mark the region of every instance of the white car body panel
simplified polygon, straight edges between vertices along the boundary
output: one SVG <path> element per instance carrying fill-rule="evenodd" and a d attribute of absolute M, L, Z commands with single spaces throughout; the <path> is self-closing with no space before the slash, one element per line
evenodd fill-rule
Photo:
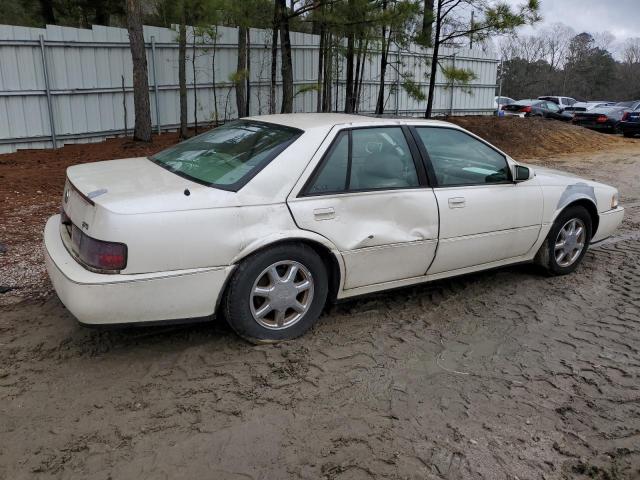
<path fill-rule="evenodd" d="M 425 274 L 433 259 L 438 239 L 438 210 L 434 194 L 432 189 L 419 188 L 343 194 L 332 196 L 314 196 L 289 199 L 289 205 L 299 228 L 314 231 L 331 240 L 342 254 L 347 274 L 343 287 L 347 289 Z M 374 263 L 378 266 L 375 270 L 366 267 Z"/>
<path fill-rule="evenodd" d="M 440 241 L 437 258 L 428 272 L 434 274 L 469 266 L 497 261 L 522 255 L 528 252 L 538 238 L 541 224 L 543 206 L 541 189 L 536 180 L 532 179 L 526 183 L 439 188 L 435 189 L 441 213 L 440 226 Z"/>
<path fill-rule="evenodd" d="M 128 249 L 128 265 L 118 274 L 93 273 L 79 264 L 64 246 L 69 241 L 57 215 L 48 221 L 45 231 L 46 265 L 54 287 L 69 310 L 83 323 L 102 324 L 159 321 L 207 316 L 214 313 L 234 268 L 250 254 L 284 240 L 303 240 L 322 247 L 335 259 L 339 284 L 335 296 L 342 298 L 532 260 L 557 216 L 570 202 L 587 201 L 599 214 L 599 225 L 592 242 L 608 237 L 622 220 L 623 208 L 612 208 L 613 187 L 535 166 L 536 176 L 520 183 L 434 188 L 428 187 L 343 193 L 333 195 L 301 196 L 302 189 L 340 129 L 355 127 L 389 125 L 426 125 L 460 129 L 444 122 L 411 119 L 399 120 L 332 114 L 297 114 L 257 117 L 253 119 L 301 128 L 304 133 L 237 192 L 209 187 L 174 174 L 144 157 L 80 165 L 69 168 L 65 212 L 74 224 L 95 239 L 125 243 Z M 518 163 L 506 156 L 511 168 Z"/>

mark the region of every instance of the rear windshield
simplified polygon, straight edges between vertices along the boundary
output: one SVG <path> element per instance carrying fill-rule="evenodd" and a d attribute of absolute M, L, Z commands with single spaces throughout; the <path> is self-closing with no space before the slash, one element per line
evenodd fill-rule
<path fill-rule="evenodd" d="M 163 167 L 177 174 L 202 184 L 228 190 L 237 191 L 279 154 L 298 138 L 303 132 L 297 129 L 279 125 L 247 120 L 238 120 L 224 125 L 192 138 L 154 155 L 151 160 Z"/>

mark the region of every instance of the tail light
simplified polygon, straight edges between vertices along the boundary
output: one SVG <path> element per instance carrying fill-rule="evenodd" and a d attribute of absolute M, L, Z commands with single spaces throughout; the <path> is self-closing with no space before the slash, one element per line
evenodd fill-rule
<path fill-rule="evenodd" d="M 524 106 L 526 107 L 522 107 L 519 111 L 523 113 L 530 113 L 532 111 L 532 107 L 530 106 Z"/>
<path fill-rule="evenodd" d="M 630 112 L 626 111 L 626 113 L 625 111 L 622 117 L 622 121 L 624 121 L 628 120 L 629 116 L 630 116 Z"/>
<path fill-rule="evenodd" d="M 597 123 L 603 123 L 607 122 L 608 118 L 606 115 L 599 115 L 596 120 Z"/>
<path fill-rule="evenodd" d="M 118 273 L 126 267 L 127 261 L 127 246 L 122 243 L 104 241 L 95 239 L 89 236 L 76 226 L 71 224 L 71 233 L 72 247 L 79 260 L 89 269 L 104 273 Z"/>

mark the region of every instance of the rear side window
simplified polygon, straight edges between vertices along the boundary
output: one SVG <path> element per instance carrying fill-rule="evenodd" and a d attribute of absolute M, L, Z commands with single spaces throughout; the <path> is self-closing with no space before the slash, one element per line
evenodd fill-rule
<path fill-rule="evenodd" d="M 312 185 L 308 188 L 307 193 L 312 194 L 335 192 L 340 192 L 346 189 L 346 183 L 349 152 L 349 137 L 347 131 L 340 133 L 332 145 L 326 156 L 324 161 L 317 172 L 315 179 Z"/>
<path fill-rule="evenodd" d="M 416 130 L 428 153 L 439 186 L 480 185 L 510 182 L 510 177 L 508 164 L 504 156 L 484 143 L 465 133 L 454 129 L 433 127 L 420 127 Z"/>
<path fill-rule="evenodd" d="M 219 127 L 180 143 L 153 156 L 151 160 L 163 167 L 179 175 L 203 184 L 228 190 L 237 191 L 257 173 L 302 134 L 301 130 L 279 125 L 253 121 L 239 120 Z"/>
<path fill-rule="evenodd" d="M 305 190 L 306 195 L 389 189 L 406 188 L 414 188 L 419 186 L 419 181 L 414 160 L 403 132 L 400 127 L 378 127 L 376 128 L 361 128 L 343 132 L 336 138 L 310 182 Z"/>

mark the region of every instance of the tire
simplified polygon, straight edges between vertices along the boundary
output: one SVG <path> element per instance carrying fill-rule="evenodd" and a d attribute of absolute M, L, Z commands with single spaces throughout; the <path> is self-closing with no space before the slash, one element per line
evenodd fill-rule
<path fill-rule="evenodd" d="M 588 248 L 589 242 L 592 236 L 592 223 L 590 215 L 584 207 L 577 205 L 566 208 L 556 219 L 545 241 L 538 252 L 535 261 L 546 269 L 551 275 L 565 275 L 574 272 L 581 262 Z M 583 228 L 583 233 L 578 235 L 569 234 L 572 221 L 574 226 Z M 563 236 L 569 235 L 565 242 L 566 247 L 557 247 L 562 241 Z M 576 248 L 581 243 L 580 251 L 575 251 L 572 247 Z M 577 227 L 574 231 L 578 231 Z"/>
<path fill-rule="evenodd" d="M 634 133 L 629 131 L 624 131 L 622 132 L 624 136 L 625 137 L 630 138 L 634 137 Z"/>
<path fill-rule="evenodd" d="M 225 293 L 223 308 L 224 316 L 231 327 L 239 336 L 252 343 L 270 343 L 299 337 L 312 327 L 318 318 L 324 307 L 328 290 L 328 274 L 323 261 L 313 249 L 301 243 L 277 245 L 249 256 L 239 264 L 232 277 Z"/>

